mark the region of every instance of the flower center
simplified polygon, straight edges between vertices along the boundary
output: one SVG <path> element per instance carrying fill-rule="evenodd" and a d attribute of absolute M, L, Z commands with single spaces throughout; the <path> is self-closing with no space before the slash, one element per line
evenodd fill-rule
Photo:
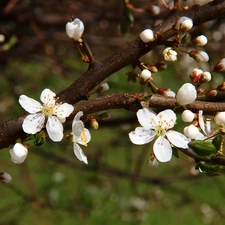
<path fill-rule="evenodd" d="M 47 117 L 52 115 L 54 111 L 54 105 L 44 105 L 42 109 L 42 113 Z"/>
<path fill-rule="evenodd" d="M 84 128 L 82 132 L 83 133 L 81 133 L 79 138 L 84 142 L 84 147 L 85 145 L 87 148 L 88 139 Z"/>

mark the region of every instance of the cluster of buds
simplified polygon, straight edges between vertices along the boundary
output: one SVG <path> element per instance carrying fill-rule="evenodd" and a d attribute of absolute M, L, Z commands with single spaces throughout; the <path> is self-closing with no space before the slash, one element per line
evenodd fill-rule
<path fill-rule="evenodd" d="M 204 72 L 201 69 L 195 68 L 190 75 L 190 78 L 193 83 L 206 83 L 210 81 L 211 79 L 211 73 L 207 72 L 208 71 Z"/>

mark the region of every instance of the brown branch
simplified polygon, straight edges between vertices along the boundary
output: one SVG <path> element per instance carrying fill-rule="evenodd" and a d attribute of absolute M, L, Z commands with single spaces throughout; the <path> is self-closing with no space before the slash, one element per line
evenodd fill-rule
<path fill-rule="evenodd" d="M 186 11 L 179 11 L 171 15 L 169 18 L 153 29 L 153 32 L 158 35 L 157 41 L 149 43 L 148 45 L 144 43 L 138 38 L 129 44 L 124 47 L 119 51 L 113 54 L 107 58 L 103 60 L 96 63 L 94 67 L 90 67 L 78 80 L 69 87 L 58 94 L 61 101 L 66 102 L 73 104 L 77 103 L 78 101 L 86 99 L 86 97 L 91 90 L 105 79 L 117 71 L 125 67 L 125 66 L 135 64 L 139 58 L 157 46 L 163 41 L 165 41 L 177 34 L 177 31 L 171 29 L 172 27 L 180 16 L 186 16 L 192 19 L 195 26 L 203 23 L 217 18 L 224 17 L 225 13 L 225 0 L 219 0 L 208 3 L 202 6 L 196 6 Z"/>
<path fill-rule="evenodd" d="M 103 60 L 98 62 L 91 67 L 74 83 L 69 87 L 58 94 L 60 101 L 67 102 L 71 104 L 75 104 L 81 100 L 86 99 L 90 91 L 97 85 L 110 75 L 128 65 L 136 63 L 139 58 L 162 42 L 174 36 L 177 32 L 171 29 L 178 17 L 186 15 L 194 20 L 194 26 L 220 17 L 224 17 L 225 9 L 225 0 L 220 0 L 211 2 L 202 6 L 196 6 L 187 11 L 180 11 L 173 14 L 165 21 L 153 29 L 154 33 L 157 34 L 157 41 L 147 44 L 143 43 L 139 37 L 116 53 Z M 85 114 L 89 114 L 103 110 L 123 108 L 127 110 L 134 111 L 141 107 L 138 98 L 133 94 L 116 94 L 76 104 L 74 114 L 68 119 L 71 120 L 73 115 L 78 111 L 84 111 Z M 19 118 L 13 119 L 4 123 L 0 124 L 0 149 L 7 147 L 11 144 L 14 144 L 18 138 L 24 139 L 26 136 L 21 127 L 24 116 Z M 224 103 L 213 103 L 200 102 L 196 102 L 188 106 L 188 108 L 194 111 L 198 111 L 199 109 L 203 109 L 205 113 L 213 114 L 218 111 L 225 111 Z M 173 98 L 169 98 L 153 95 L 150 102 L 150 107 L 156 108 L 160 110 L 168 108 L 174 108 L 175 104 L 175 100 Z M 141 93 L 137 96 L 141 98 Z"/>
<path fill-rule="evenodd" d="M 137 94 L 115 94 L 109 95 L 86 101 L 84 101 L 74 105 L 74 110 L 70 117 L 67 120 L 67 122 L 71 122 L 75 114 L 80 111 L 83 111 L 85 115 L 91 114 L 105 110 L 114 109 L 124 109 L 130 111 L 135 112 L 142 107 L 140 103 L 140 99 L 145 96 L 148 96 L 148 93 L 139 93 Z M 10 120 L 0 125 L 0 149 L 8 147 L 10 144 L 14 144 L 18 138 L 25 139 L 26 135 L 22 129 L 22 123 L 25 116 Z M 203 110 L 205 114 L 210 114 L 212 115 L 219 111 L 225 111 L 225 103 L 217 102 L 207 102 L 195 101 L 195 102 L 187 106 L 187 108 L 194 112 L 198 112 L 199 110 Z M 153 94 L 150 99 L 149 104 L 149 108 L 154 108 L 160 111 L 166 109 L 175 109 L 175 98 L 162 96 Z"/>

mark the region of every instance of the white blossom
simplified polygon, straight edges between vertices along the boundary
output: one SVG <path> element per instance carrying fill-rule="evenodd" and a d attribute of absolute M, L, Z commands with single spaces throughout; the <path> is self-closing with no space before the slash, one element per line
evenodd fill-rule
<path fill-rule="evenodd" d="M 24 162 L 28 154 L 28 152 L 27 148 L 23 145 L 19 143 L 16 143 L 13 148 L 9 150 L 9 152 L 11 156 L 11 161 L 17 164 L 20 164 Z"/>
<path fill-rule="evenodd" d="M 184 122 L 192 122 L 194 119 L 195 115 L 192 111 L 188 110 L 184 110 L 182 113 L 181 117 Z"/>
<path fill-rule="evenodd" d="M 87 146 L 87 143 L 91 140 L 91 136 L 89 130 L 85 128 L 84 127 L 84 123 L 79 119 L 83 116 L 83 112 L 79 111 L 75 116 L 72 125 L 72 131 L 74 147 L 74 153 L 79 160 L 82 161 L 87 164 L 88 163 L 86 155 L 84 153 L 78 144 L 80 144 L 86 146 Z"/>
<path fill-rule="evenodd" d="M 177 30 L 185 32 L 186 31 L 190 30 L 193 26 L 193 20 L 190 18 L 183 16 L 181 17 L 176 21 L 175 28 Z"/>
<path fill-rule="evenodd" d="M 146 144 L 152 141 L 156 136 L 156 140 L 153 146 L 154 155 L 156 156 L 157 160 L 161 162 L 165 162 L 169 161 L 172 157 L 172 149 L 171 144 L 177 147 L 182 148 L 188 148 L 188 142 L 191 141 L 182 134 L 178 132 L 171 130 L 175 124 L 176 120 L 176 114 L 172 110 L 168 109 L 161 112 L 157 115 L 145 108 L 142 109 L 138 110 L 137 115 L 138 120 L 142 127 L 138 127 L 133 131 L 129 133 L 129 137 L 132 143 L 139 145 Z"/>
<path fill-rule="evenodd" d="M 145 29 L 140 35 L 141 40 L 145 43 L 152 41 L 154 41 L 154 35 L 152 30 L 150 29 Z"/>
<path fill-rule="evenodd" d="M 197 92 L 195 88 L 195 86 L 190 83 L 185 83 L 178 91 L 176 97 L 177 103 L 180 105 L 186 105 L 191 103 L 194 102 L 197 96 Z"/>
<path fill-rule="evenodd" d="M 196 137 L 197 137 L 199 133 L 199 129 L 195 126 L 192 124 L 188 126 L 187 126 L 184 128 L 184 132 L 185 136 L 186 136 L 191 139 L 196 139 Z"/>
<path fill-rule="evenodd" d="M 177 52 L 171 49 L 173 48 L 170 47 L 166 47 L 168 48 L 164 49 L 163 54 L 165 60 L 168 61 L 177 61 Z"/>
<path fill-rule="evenodd" d="M 84 25 L 82 21 L 79 19 L 77 18 L 72 21 L 73 22 L 68 22 L 66 25 L 66 33 L 68 37 L 75 40 L 75 41 L 79 40 L 82 36 L 84 31 Z"/>
<path fill-rule="evenodd" d="M 74 108 L 72 105 L 65 103 L 57 103 L 55 98 L 56 94 L 48 89 L 44 89 L 41 94 L 40 98 L 43 103 L 42 105 L 37 101 L 24 95 L 20 95 L 19 101 L 20 105 L 27 111 L 30 113 L 24 120 L 22 125 L 24 132 L 30 134 L 34 134 L 40 131 L 45 125 L 45 119 L 47 119 L 46 128 L 48 134 L 50 138 L 54 141 L 61 141 L 63 137 L 63 128 L 62 123 L 64 123 L 66 119 L 72 112 Z"/>
<path fill-rule="evenodd" d="M 202 83 L 206 83 L 210 81 L 211 79 L 211 73 L 210 73 L 206 71 L 207 72 L 203 72 L 201 75 L 200 83 L 201 82 Z"/>

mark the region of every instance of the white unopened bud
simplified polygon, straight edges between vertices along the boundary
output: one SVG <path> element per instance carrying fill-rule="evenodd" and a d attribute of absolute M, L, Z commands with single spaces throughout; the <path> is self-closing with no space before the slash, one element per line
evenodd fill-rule
<path fill-rule="evenodd" d="M 191 139 L 196 139 L 196 137 L 197 137 L 199 133 L 199 129 L 195 126 L 192 124 L 190 125 L 185 127 L 183 131 L 185 135 L 186 136 Z"/>
<path fill-rule="evenodd" d="M 140 73 L 140 78 L 142 82 L 140 83 L 145 83 L 150 80 L 151 76 L 151 72 L 149 70 L 145 69 L 141 71 L 143 72 Z"/>
<path fill-rule="evenodd" d="M 200 82 L 202 83 L 206 83 L 210 81 L 211 79 L 211 73 L 207 72 L 203 72 L 201 75 Z"/>
<path fill-rule="evenodd" d="M 194 102 L 197 96 L 197 92 L 195 86 L 190 83 L 185 83 L 178 91 L 176 97 L 177 103 L 180 105 L 186 105 L 191 103 Z"/>
<path fill-rule="evenodd" d="M 215 123 L 221 126 L 225 126 L 225 112 L 218 112 L 214 118 Z"/>
<path fill-rule="evenodd" d="M 149 42 L 154 41 L 154 35 L 152 30 L 150 29 L 145 29 L 140 35 L 141 40 L 145 43 Z"/>
<path fill-rule="evenodd" d="M 214 69 L 215 72 L 220 72 L 225 71 L 225 58 L 224 58 L 220 60 L 219 61 L 215 66 Z"/>
<path fill-rule="evenodd" d="M 195 115 L 192 111 L 188 110 L 184 110 L 181 116 L 183 121 L 186 122 L 192 122 L 194 119 Z"/>
<path fill-rule="evenodd" d="M 189 52 L 189 56 L 193 58 L 195 61 L 200 63 L 201 62 L 207 62 L 209 61 L 209 57 L 207 53 L 203 51 L 199 50 L 195 51 L 193 51 Z"/>
<path fill-rule="evenodd" d="M 186 31 L 190 30 L 193 26 L 193 22 L 192 19 L 191 19 L 187 17 L 184 16 L 180 17 L 177 21 L 175 25 L 175 29 L 181 31 L 185 32 Z"/>
<path fill-rule="evenodd" d="M 152 5 L 151 7 L 151 11 L 153 14 L 154 15 L 159 15 L 160 13 L 160 7 L 155 5 Z"/>
<path fill-rule="evenodd" d="M 28 152 L 27 148 L 22 145 L 23 144 L 17 143 L 16 143 L 12 149 L 10 149 L 11 161 L 15 163 L 20 164 L 24 162 L 27 156 Z"/>
<path fill-rule="evenodd" d="M 3 183 L 9 183 L 12 179 L 11 175 L 5 172 L 0 172 L 0 181 Z"/>
<path fill-rule="evenodd" d="M 109 86 L 108 83 L 102 83 L 104 84 L 100 84 L 96 91 L 96 92 L 101 93 L 105 92 L 109 90 Z"/>
<path fill-rule="evenodd" d="M 168 48 L 164 49 L 163 53 L 164 57 L 165 60 L 168 61 L 176 61 L 177 59 L 177 52 L 171 49 L 173 48 L 170 47 L 166 47 Z"/>
<path fill-rule="evenodd" d="M 207 44 L 208 40 L 206 36 L 202 35 L 199 36 L 191 42 L 193 43 L 193 44 L 197 46 L 205 46 Z"/>
<path fill-rule="evenodd" d="M 75 40 L 76 41 L 77 41 L 82 37 L 84 30 L 84 26 L 83 22 L 79 19 L 77 18 L 72 21 L 73 22 L 68 22 L 66 25 L 66 33 L 68 37 Z"/>

